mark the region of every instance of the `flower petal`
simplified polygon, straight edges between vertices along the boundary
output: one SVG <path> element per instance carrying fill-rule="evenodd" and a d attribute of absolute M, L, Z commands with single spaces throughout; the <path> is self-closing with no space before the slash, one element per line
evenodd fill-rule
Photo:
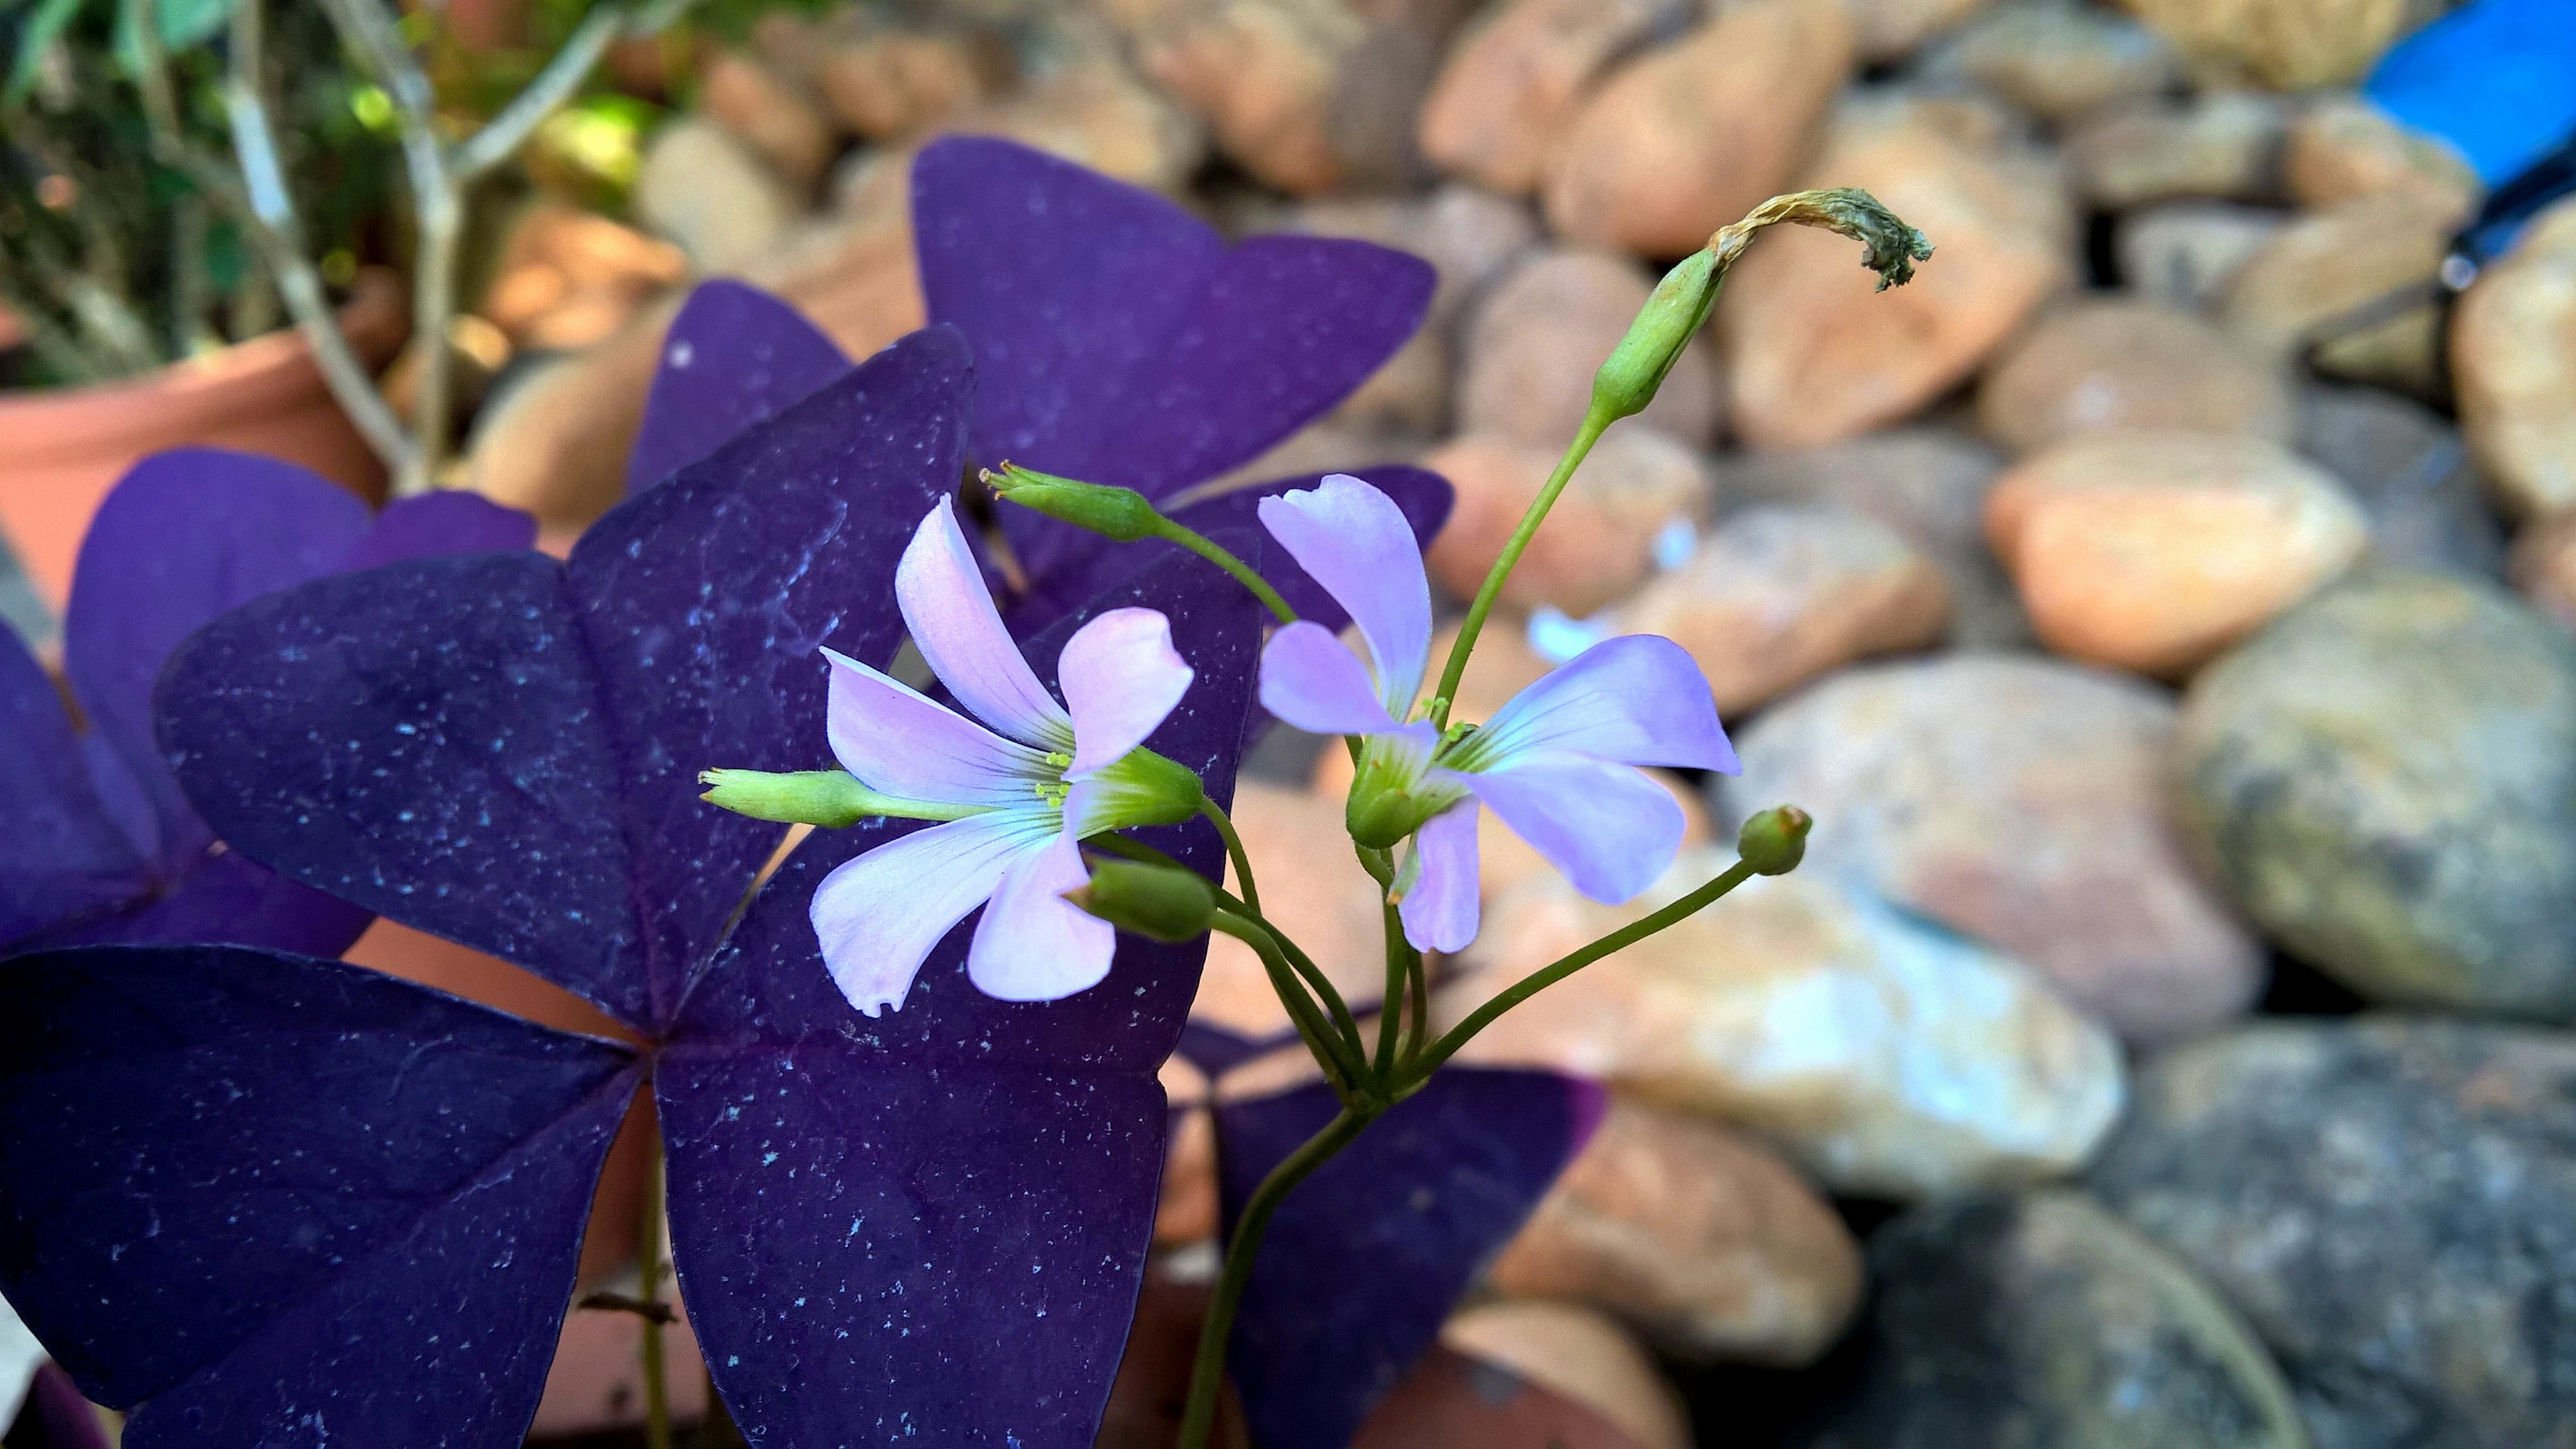
<path fill-rule="evenodd" d="M 1686 828 L 1681 808 L 1664 788 L 1635 769 L 1566 751 L 1518 756 L 1504 768 L 1459 776 L 1505 823 L 1561 871 L 1587 897 L 1609 903 L 1624 902 L 1646 889 L 1672 863 Z"/>
<path fill-rule="evenodd" d="M 1371 734 L 1395 729 L 1397 723 L 1375 693 L 1364 665 L 1334 634 L 1317 624 L 1302 620 L 1278 630 L 1262 652 L 1259 701 L 1267 711 L 1297 728 L 1320 734 Z"/>
<path fill-rule="evenodd" d="M 1076 747 L 1068 778 L 1110 766 L 1143 743 L 1181 701 L 1194 673 L 1173 647 L 1170 622 L 1160 611 L 1132 607 L 1108 610 L 1087 622 L 1067 641 L 1058 659 L 1058 680 L 1071 714 Z"/>
<path fill-rule="evenodd" d="M 1002 622 L 978 564 L 955 519 L 953 498 L 944 495 L 922 522 L 897 567 L 896 594 L 910 635 L 935 675 L 969 712 L 1004 735 L 1041 749 L 1070 750 L 1075 742 L 1071 719 L 1035 676 Z"/>
<path fill-rule="evenodd" d="M 961 919 L 992 895 L 1016 860 L 1044 842 L 1045 817 L 1035 810 L 976 816 L 912 832 L 848 861 L 827 875 L 811 896 L 810 917 L 828 971 L 852 1006 L 873 1018 L 886 1006 L 899 1010 L 925 958 Z"/>
<path fill-rule="evenodd" d="M 829 649 L 822 650 L 830 666 L 826 726 L 832 751 L 844 768 L 870 788 L 891 796 L 948 803 L 1020 807 L 1034 801 L 1033 784 L 1052 775 L 1038 751 L 1001 737 L 871 667 Z"/>
<path fill-rule="evenodd" d="M 1417 950 L 1460 951 L 1473 941 L 1480 926 L 1480 892 L 1477 826 L 1481 806 L 1470 800 L 1433 817 L 1414 837 L 1420 863 L 1418 879 L 1398 905 L 1406 938 Z"/>
<path fill-rule="evenodd" d="M 967 962 L 969 978 L 986 995 L 1008 1001 L 1046 1001 L 1067 997 L 1095 985 L 1108 974 L 1115 950 L 1115 929 L 1060 898 L 1088 880 L 1076 837 L 1067 830 L 1043 848 L 1019 855 L 1004 875 L 975 931 Z"/>
<path fill-rule="evenodd" d="M 1410 522 L 1396 503 L 1372 485 L 1346 474 L 1333 474 L 1316 487 L 1262 500 L 1257 509 L 1262 523 L 1314 580 L 1348 611 L 1371 651 L 1379 698 L 1389 715 L 1401 719 L 1410 709 L 1428 663 L 1431 609 L 1427 576 Z"/>
<path fill-rule="evenodd" d="M 1702 768 L 1733 775 L 1741 768 L 1718 718 L 1707 680 L 1687 652 L 1668 638 L 1632 634 L 1604 641 L 1550 672 L 1506 703 L 1457 753 L 1450 763 L 1469 771 L 1509 768 L 1506 762 L 1525 753 L 1571 751 L 1622 764 Z"/>

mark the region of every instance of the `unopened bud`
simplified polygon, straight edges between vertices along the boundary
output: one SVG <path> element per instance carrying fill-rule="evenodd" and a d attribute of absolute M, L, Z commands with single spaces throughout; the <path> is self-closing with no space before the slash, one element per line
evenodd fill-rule
<path fill-rule="evenodd" d="M 1096 484 L 1040 473 L 1004 461 L 999 470 L 984 470 L 978 476 L 997 497 L 1116 541 L 1131 541 L 1161 536 L 1165 521 L 1149 499 L 1132 489 Z"/>
<path fill-rule="evenodd" d="M 1706 321 L 1723 275 L 1717 255 L 1704 249 L 1676 265 L 1662 279 L 1620 342 L 1595 375 L 1592 407 L 1612 419 L 1634 415 L 1650 403 L 1674 365 Z"/>
<path fill-rule="evenodd" d="M 878 794 L 841 769 L 777 773 L 738 769 L 708 769 L 699 773 L 699 783 L 709 786 L 700 799 L 742 815 L 768 821 L 845 828 L 867 818 L 882 817 L 953 821 L 989 807 L 904 799 Z"/>
<path fill-rule="evenodd" d="M 1781 875 L 1792 871 L 1801 861 L 1813 818 L 1799 807 L 1783 805 L 1759 812 L 1746 821 L 1739 834 L 1738 848 L 1741 859 L 1760 875 Z"/>
<path fill-rule="evenodd" d="M 1209 930 L 1217 908 L 1215 890 L 1205 878 L 1186 869 L 1115 859 L 1095 861 L 1088 883 L 1064 894 L 1063 898 L 1076 907 L 1123 930 L 1166 943 L 1186 943 Z"/>
<path fill-rule="evenodd" d="M 1085 784 L 1091 795 L 1090 813 L 1114 823 L 1114 828 L 1178 824 L 1198 816 L 1206 797 L 1199 777 L 1185 766 L 1153 751 L 1140 747 L 1088 777 Z"/>

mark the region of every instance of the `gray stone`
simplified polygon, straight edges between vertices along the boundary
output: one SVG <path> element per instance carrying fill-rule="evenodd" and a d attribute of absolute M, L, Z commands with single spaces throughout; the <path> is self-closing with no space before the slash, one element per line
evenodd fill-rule
<path fill-rule="evenodd" d="M 2369 520 L 2375 550 L 2382 559 L 2405 567 L 2458 572 L 2490 580 L 2503 577 L 2506 554 L 2503 531 L 2484 499 L 2483 482 L 2455 426 L 2424 405 L 2379 389 L 2322 385 L 2308 390 L 2301 403 L 2297 447 L 2344 480 Z"/>
<path fill-rule="evenodd" d="M 2143 208 L 2123 214 L 2116 223 L 2115 250 L 2122 282 L 2148 300 L 2184 309 L 2212 309 L 2222 300 L 2238 273 L 2288 222 L 2287 212 L 2220 201 L 2177 201 Z"/>
<path fill-rule="evenodd" d="M 2576 642 L 2502 588 L 2454 576 L 2368 566 L 2298 606 L 2197 676 L 2187 696 L 2176 745 L 2188 829 L 2237 902 L 2278 944 L 2372 998 L 2562 1019 L 2576 1012 Z"/>
<path fill-rule="evenodd" d="M 2317 1449 L 2563 1449 L 2576 1442 L 2576 1092 L 2576 1039 L 2563 1033 L 2430 1019 L 2386 1018 L 2254 1025 L 2170 1053 L 2144 1071 L 2134 1112 L 2093 1170 L 2092 1185 L 2105 1202 L 2210 1279 L 2264 1340 L 2290 1381 Z"/>
<path fill-rule="evenodd" d="M 2307 1449 L 2289 1389 L 2263 1348 L 2210 1288 L 2158 1247 L 2077 1191 L 1983 1194 L 1918 1209 L 1876 1235 L 1869 1251 L 1875 1300 L 1860 1391 L 1839 1403 L 1805 1449 Z"/>

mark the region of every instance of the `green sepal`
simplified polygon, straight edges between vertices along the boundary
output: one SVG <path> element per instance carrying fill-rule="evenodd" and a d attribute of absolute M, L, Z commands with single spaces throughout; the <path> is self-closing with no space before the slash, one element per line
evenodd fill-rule
<path fill-rule="evenodd" d="M 1782 875 L 1792 870 L 1801 862 L 1812 819 L 1807 812 L 1797 807 L 1783 805 L 1760 812 L 1747 819 L 1739 834 L 1739 857 L 1759 875 Z"/>
<path fill-rule="evenodd" d="M 1120 542 L 1164 536 L 1167 522 L 1148 498 L 1132 489 L 1090 483 L 1037 472 L 1004 462 L 999 470 L 984 470 L 980 479 L 1001 499 Z"/>
<path fill-rule="evenodd" d="M 1218 906 L 1214 889 L 1204 878 L 1190 870 L 1116 859 L 1099 859 L 1092 863 L 1089 883 L 1065 894 L 1064 898 L 1076 907 L 1123 930 L 1165 943 L 1186 943 L 1209 930 Z"/>
<path fill-rule="evenodd" d="M 760 820 L 843 828 L 868 818 L 887 817 L 946 821 L 983 813 L 988 807 L 903 799 L 872 792 L 844 770 L 834 769 L 781 773 L 733 769 L 702 770 L 698 781 L 711 787 L 700 798 L 722 808 Z"/>
<path fill-rule="evenodd" d="M 1702 249 L 1672 268 L 1661 280 L 1624 337 L 1595 374 L 1592 409 L 1613 419 L 1634 415 L 1650 404 L 1674 365 L 1707 320 L 1723 276 L 1715 253 Z"/>

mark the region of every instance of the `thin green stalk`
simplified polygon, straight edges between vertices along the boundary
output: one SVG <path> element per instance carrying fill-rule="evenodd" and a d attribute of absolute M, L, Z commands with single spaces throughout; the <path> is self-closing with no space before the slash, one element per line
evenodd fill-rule
<path fill-rule="evenodd" d="M 1418 951 L 1412 954 L 1408 985 L 1411 1015 L 1407 1023 L 1400 1057 L 1408 1061 L 1420 1055 L 1426 1038 L 1429 1015 L 1427 996 L 1427 964 Z"/>
<path fill-rule="evenodd" d="M 1375 1084 L 1345 1013 L 1342 1031 L 1327 1023 L 1322 1010 L 1298 983 L 1298 977 L 1278 948 L 1267 925 L 1222 909 L 1213 919 L 1212 928 L 1242 941 L 1259 955 L 1282 1002 L 1320 1062 L 1338 1070 L 1349 1090 Z"/>
<path fill-rule="evenodd" d="M 1328 1125 L 1270 1173 L 1249 1200 L 1229 1242 L 1222 1272 L 1203 1325 L 1176 1449 L 1206 1449 L 1217 1411 L 1225 1352 L 1232 1325 L 1269 1220 L 1287 1193 L 1353 1140 L 1375 1118 L 1378 1109 L 1345 1107 Z"/>
<path fill-rule="evenodd" d="M 1432 722 L 1445 730 L 1451 705 L 1456 696 L 1472 649 L 1508 578 L 1554 504 L 1603 431 L 1616 418 L 1596 401 L 1555 469 L 1486 576 L 1467 612 L 1434 693 Z"/>
<path fill-rule="evenodd" d="M 672 1432 L 664 1350 L 664 1331 L 658 1315 L 649 1311 L 661 1304 L 660 1285 L 664 1270 L 664 1156 L 657 1124 L 651 1134 L 639 1238 L 639 1268 L 642 1278 L 640 1297 L 649 1308 L 642 1320 L 642 1365 L 645 1394 L 645 1438 L 648 1449 L 671 1449 Z"/>
<path fill-rule="evenodd" d="M 1226 813 L 1217 807 L 1213 801 L 1202 798 L 1199 813 L 1210 822 L 1221 836 L 1241 887 L 1241 895 L 1248 908 L 1248 913 L 1256 917 L 1260 915 L 1259 896 L 1250 861 L 1237 832 Z"/>
<path fill-rule="evenodd" d="M 1418 958 L 1404 937 L 1398 904 L 1392 899 L 1393 863 L 1387 851 L 1356 848 L 1360 862 L 1381 888 L 1383 929 L 1386 943 L 1386 971 L 1375 1054 L 1375 1070 L 1379 1080 L 1393 1082 L 1398 1058 L 1398 1040 L 1403 1020 L 1407 985 L 1408 960 L 1418 967 Z"/>
<path fill-rule="evenodd" d="M 1165 517 L 1161 519 L 1160 536 L 1193 552 L 1222 568 L 1256 596 L 1282 624 L 1298 622 L 1298 615 L 1266 580 L 1230 552 L 1199 534 Z"/>
<path fill-rule="evenodd" d="M 1670 927 L 1722 897 L 1756 873 L 1750 864 L 1741 860 L 1714 879 L 1675 902 L 1577 950 L 1526 977 L 1479 1006 L 1406 1067 L 1397 1085 L 1401 1088 L 1419 1084 L 1494 1020 L 1539 992 L 1597 960 Z"/>

